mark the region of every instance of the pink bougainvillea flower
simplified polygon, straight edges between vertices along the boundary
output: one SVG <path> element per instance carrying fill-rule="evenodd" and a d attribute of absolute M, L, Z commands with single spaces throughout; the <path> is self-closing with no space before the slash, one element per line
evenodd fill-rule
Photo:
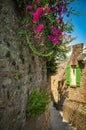
<path fill-rule="evenodd" d="M 53 44 L 58 44 L 58 37 L 54 37 L 52 41 Z"/>
<path fill-rule="evenodd" d="M 51 26 L 53 36 L 54 35 L 58 35 L 58 31 L 55 26 Z"/>
<path fill-rule="evenodd" d="M 36 29 L 37 34 L 38 33 L 41 32 L 44 26 L 43 24 L 39 24 Z"/>
<path fill-rule="evenodd" d="M 55 30 L 51 33 L 54 35 L 58 35 L 58 30 Z"/>
<path fill-rule="evenodd" d="M 38 7 L 35 13 L 34 11 L 32 14 L 32 16 L 38 15 L 39 17 L 42 13 L 43 9 L 42 7 Z"/>
<path fill-rule="evenodd" d="M 48 15 L 50 11 L 50 8 L 48 6 L 45 10 L 46 15 Z"/>
<path fill-rule="evenodd" d="M 35 0 L 35 3 L 38 4 L 39 2 L 39 0 Z"/>
<path fill-rule="evenodd" d="M 40 15 L 41 16 L 43 9 L 42 7 L 38 7 L 35 13 L 34 11 L 32 14 L 33 18 L 32 22 L 33 20 L 33 23 L 37 23 L 39 20 Z"/>
<path fill-rule="evenodd" d="M 32 22 L 33 20 L 33 23 L 37 23 L 39 21 L 39 17 L 37 13 L 32 13 L 33 18 Z"/>
<path fill-rule="evenodd" d="M 37 23 L 39 20 L 39 18 L 37 17 L 33 17 L 33 21 L 32 19 L 33 23 Z"/>
<path fill-rule="evenodd" d="M 51 34 L 49 37 L 48 35 L 48 40 L 52 41 L 53 40 L 53 36 Z"/>
<path fill-rule="evenodd" d="M 42 7 L 38 7 L 35 13 L 34 11 L 32 14 L 32 16 L 38 15 L 38 17 L 42 14 L 43 8 Z"/>
<path fill-rule="evenodd" d="M 31 5 L 27 5 L 26 7 L 28 10 L 32 10 L 33 7 Z"/>
<path fill-rule="evenodd" d="M 32 16 L 35 16 L 36 13 L 34 12 L 33 11 Z"/>
<path fill-rule="evenodd" d="M 49 40 L 54 44 L 59 44 L 59 36 L 62 36 L 63 30 L 60 30 L 55 27 L 56 26 L 51 26 L 52 31 L 52 35 L 48 36 L 48 40 Z"/>
<path fill-rule="evenodd" d="M 62 35 L 63 30 L 58 30 L 58 35 Z"/>
<path fill-rule="evenodd" d="M 43 8 L 42 7 L 38 7 L 36 11 L 36 13 L 39 15 L 37 16 L 41 16 L 43 11 Z"/>
<path fill-rule="evenodd" d="M 58 36 L 56 36 L 50 35 L 49 37 L 48 35 L 48 40 L 49 40 L 54 44 L 58 44 Z"/>

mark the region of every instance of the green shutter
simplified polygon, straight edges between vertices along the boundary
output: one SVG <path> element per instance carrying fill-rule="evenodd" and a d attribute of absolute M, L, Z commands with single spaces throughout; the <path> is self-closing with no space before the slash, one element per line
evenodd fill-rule
<path fill-rule="evenodd" d="M 67 65 L 66 70 L 66 84 L 69 85 L 70 85 L 70 67 L 71 66 Z"/>
<path fill-rule="evenodd" d="M 76 86 L 79 87 L 80 85 L 80 68 L 78 64 L 76 67 Z"/>

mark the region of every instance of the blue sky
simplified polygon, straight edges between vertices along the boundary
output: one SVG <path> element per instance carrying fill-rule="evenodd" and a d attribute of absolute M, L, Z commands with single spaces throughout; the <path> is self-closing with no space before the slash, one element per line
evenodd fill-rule
<path fill-rule="evenodd" d="M 71 42 L 71 44 L 84 43 L 86 46 L 86 0 L 77 0 L 79 1 L 75 0 L 76 2 L 73 3 L 73 7 L 76 8 L 74 9 L 82 13 L 84 15 L 78 16 L 73 15 L 71 16 L 72 18 L 72 22 L 74 26 L 74 32 L 72 34 L 73 37 L 77 36 L 77 39 Z"/>

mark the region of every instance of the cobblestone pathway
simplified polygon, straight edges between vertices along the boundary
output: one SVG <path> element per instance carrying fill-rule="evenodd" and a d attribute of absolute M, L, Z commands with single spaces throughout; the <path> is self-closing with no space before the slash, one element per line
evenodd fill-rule
<path fill-rule="evenodd" d="M 77 130 L 73 128 L 67 123 L 62 121 L 62 118 L 59 112 L 59 110 L 58 112 L 54 106 L 53 108 L 53 104 L 51 101 L 50 108 L 50 123 L 49 127 L 50 125 L 50 130 Z"/>

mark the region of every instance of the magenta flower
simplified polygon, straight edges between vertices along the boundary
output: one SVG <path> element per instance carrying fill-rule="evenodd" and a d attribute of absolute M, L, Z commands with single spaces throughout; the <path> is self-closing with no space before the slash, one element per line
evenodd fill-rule
<path fill-rule="evenodd" d="M 32 22 L 33 20 L 33 23 L 37 23 L 39 21 L 39 17 L 37 13 L 32 13 L 33 18 Z"/>
<path fill-rule="evenodd" d="M 55 36 L 52 41 L 53 44 L 58 44 L 58 38 L 59 37 Z"/>
<path fill-rule="evenodd" d="M 33 18 L 32 22 L 33 20 L 33 23 L 37 23 L 39 20 L 37 18 Z"/>
<path fill-rule="evenodd" d="M 38 17 L 33 17 L 33 21 L 32 19 L 33 23 L 38 23 L 39 19 Z"/>
<path fill-rule="evenodd" d="M 52 41 L 53 40 L 53 36 L 51 34 L 49 37 L 48 35 L 48 40 Z"/>
<path fill-rule="evenodd" d="M 41 32 L 44 26 L 43 24 L 39 24 L 36 29 L 37 34 L 38 33 Z"/>
<path fill-rule="evenodd" d="M 54 35 L 58 35 L 58 31 L 55 26 L 51 26 L 53 36 Z"/>
<path fill-rule="evenodd" d="M 44 8 L 40 7 L 35 11 L 37 12 L 33 12 L 32 14 L 33 18 L 35 15 L 39 17 L 41 16 L 43 9 Z"/>
<path fill-rule="evenodd" d="M 32 10 L 33 7 L 31 5 L 27 5 L 26 7 L 28 10 Z"/>
<path fill-rule="evenodd" d="M 50 8 L 48 6 L 45 10 L 46 15 L 48 15 L 50 11 Z"/>
<path fill-rule="evenodd" d="M 58 30 L 55 30 L 51 33 L 54 35 L 58 35 Z"/>
<path fill-rule="evenodd" d="M 37 16 L 41 16 L 43 11 L 43 8 L 42 7 L 38 7 L 38 10 L 37 8 L 36 13 L 39 15 Z"/>
<path fill-rule="evenodd" d="M 40 7 L 35 11 L 37 12 L 32 13 L 33 18 L 32 22 L 33 20 L 33 23 L 37 23 L 39 20 L 40 15 L 41 16 L 43 9 L 44 8 Z"/>
<path fill-rule="evenodd" d="M 48 40 L 49 40 L 54 44 L 58 44 L 59 38 L 58 40 L 58 36 L 56 36 L 50 35 L 49 37 L 48 35 Z"/>

